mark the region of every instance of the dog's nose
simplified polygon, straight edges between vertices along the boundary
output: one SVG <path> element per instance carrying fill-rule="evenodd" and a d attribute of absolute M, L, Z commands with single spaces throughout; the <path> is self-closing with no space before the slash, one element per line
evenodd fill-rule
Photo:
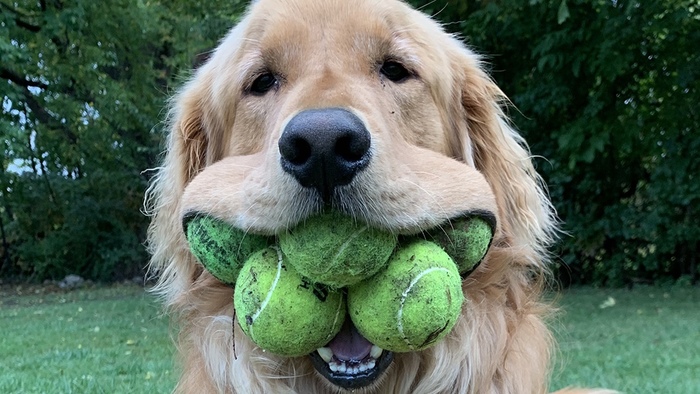
<path fill-rule="evenodd" d="M 360 119 L 350 111 L 340 108 L 307 109 L 294 116 L 287 124 L 279 141 L 279 148 L 281 155 L 281 165 L 284 171 L 292 175 L 303 187 L 316 188 L 326 201 L 335 187 L 349 184 L 357 173 L 366 167 L 370 160 L 370 151 L 371 139 L 370 134 Z"/>

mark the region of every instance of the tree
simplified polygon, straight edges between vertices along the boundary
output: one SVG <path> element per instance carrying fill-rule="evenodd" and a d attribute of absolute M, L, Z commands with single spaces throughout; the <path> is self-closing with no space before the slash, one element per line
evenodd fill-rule
<path fill-rule="evenodd" d="M 699 169 L 700 127 L 698 74 L 700 70 L 700 3 L 696 0 L 656 0 L 623 2 L 618 0 L 465 0 L 445 2 L 411 1 L 445 22 L 446 28 L 460 34 L 489 61 L 492 74 L 517 107 L 510 113 L 528 140 L 569 237 L 564 235 L 558 249 L 561 276 L 569 275 L 574 282 L 619 285 L 640 281 L 698 280 L 697 258 L 700 236 L 698 206 L 700 195 Z M 212 4 L 177 1 L 0 0 L 0 98 L 0 132 L 2 136 L 0 190 L 0 222 L 1 274 L 57 278 L 69 272 L 102 279 L 131 275 L 144 266 L 147 258 L 142 245 L 147 221 L 138 211 L 149 174 L 143 170 L 157 166 L 163 133 L 160 124 L 168 92 L 185 78 L 195 55 L 213 47 L 242 11 L 242 1 Z"/>
<path fill-rule="evenodd" d="M 700 3 L 696 0 L 653 0 L 645 1 L 503 0 L 499 1 L 468 1 L 439 10 L 439 4 L 431 3 L 425 7 L 447 22 L 446 26 L 462 35 L 490 61 L 493 76 L 519 109 L 511 114 L 530 143 L 567 233 L 560 244 L 562 274 L 575 282 L 619 285 L 637 281 L 698 280 L 696 256 L 700 237 L 700 219 L 697 207 L 700 196 L 700 161 L 695 153 L 700 146 L 700 114 L 696 103 L 700 101 L 700 55 L 696 49 L 700 39 Z"/>
<path fill-rule="evenodd" d="M 241 2 L 231 2 L 215 12 L 188 2 L 147 2 L 128 0 L 97 2 L 84 0 L 66 1 L 0 1 L 0 66 L 2 109 L 0 116 L 0 131 L 3 135 L 2 164 L 5 171 L 0 179 L 2 198 L 1 217 L 5 274 L 34 275 L 38 279 L 74 273 L 97 279 L 111 279 L 136 274 L 148 261 L 143 246 L 147 219 L 139 212 L 149 175 L 144 170 L 157 166 L 162 137 L 159 123 L 170 86 L 185 75 L 196 53 L 207 48 L 233 24 L 234 16 L 240 13 Z"/>

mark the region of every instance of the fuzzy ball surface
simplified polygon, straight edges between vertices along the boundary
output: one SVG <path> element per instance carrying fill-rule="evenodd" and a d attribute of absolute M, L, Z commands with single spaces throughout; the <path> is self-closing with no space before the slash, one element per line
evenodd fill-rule
<path fill-rule="evenodd" d="M 373 275 L 385 266 L 397 243 L 397 237 L 393 234 L 373 228 L 350 217 L 336 212 L 332 212 L 311 217 L 293 229 L 279 236 L 280 247 L 285 255 L 300 274 L 314 281 L 336 288 L 341 288 L 355 284 Z"/>
<path fill-rule="evenodd" d="M 208 216 L 196 216 L 188 221 L 186 225 L 186 235 L 191 251 L 204 267 L 215 277 L 226 284 L 234 285 L 240 270 L 247 258 L 254 253 L 267 247 L 270 242 L 269 237 L 247 233 L 221 220 Z"/>
<path fill-rule="evenodd" d="M 493 231 L 491 225 L 485 220 L 479 217 L 473 216 L 454 221 L 432 231 L 429 236 L 429 239 L 443 247 L 446 253 L 454 260 L 458 267 L 460 274 L 464 274 L 473 270 L 484 257 L 490 245 L 493 235 Z"/>
<path fill-rule="evenodd" d="M 404 352 L 421 350 L 429 347 L 447 335 L 452 329 L 459 318 L 464 298 L 461 286 L 461 278 L 452 259 L 437 244 L 423 240 L 417 240 L 399 249 L 390 259 L 387 268 L 368 280 L 348 289 L 348 309 L 350 317 L 360 333 L 370 341 L 381 348 L 396 352 Z"/>
<path fill-rule="evenodd" d="M 250 339 L 263 349 L 282 356 L 299 356 L 308 354 L 325 345 L 341 330 L 346 314 L 346 306 L 344 294 L 310 282 L 303 278 L 289 265 L 285 263 L 281 251 L 275 247 L 270 247 L 250 256 L 241 271 L 234 290 L 234 304 L 239 325 Z"/>

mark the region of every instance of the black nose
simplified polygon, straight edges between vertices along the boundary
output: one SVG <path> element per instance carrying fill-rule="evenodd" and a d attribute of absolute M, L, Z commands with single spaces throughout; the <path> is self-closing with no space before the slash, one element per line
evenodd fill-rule
<path fill-rule="evenodd" d="M 282 168 L 294 177 L 303 186 L 317 189 L 326 201 L 335 187 L 349 184 L 355 175 L 369 164 L 371 138 L 362 121 L 352 113 L 342 108 L 325 108 L 301 111 L 289 121 L 279 141 Z"/>

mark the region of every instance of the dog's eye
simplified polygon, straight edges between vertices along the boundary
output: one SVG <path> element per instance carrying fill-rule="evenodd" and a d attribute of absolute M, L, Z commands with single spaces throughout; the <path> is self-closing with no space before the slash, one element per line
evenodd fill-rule
<path fill-rule="evenodd" d="M 394 82 L 399 82 L 404 80 L 409 77 L 410 77 L 411 73 L 401 64 L 397 62 L 388 60 L 384 62 L 381 67 L 380 72 L 390 80 Z"/>
<path fill-rule="evenodd" d="M 270 90 L 276 85 L 278 81 L 275 75 L 269 72 L 260 75 L 254 80 L 249 89 L 250 92 L 254 94 L 265 94 Z"/>

